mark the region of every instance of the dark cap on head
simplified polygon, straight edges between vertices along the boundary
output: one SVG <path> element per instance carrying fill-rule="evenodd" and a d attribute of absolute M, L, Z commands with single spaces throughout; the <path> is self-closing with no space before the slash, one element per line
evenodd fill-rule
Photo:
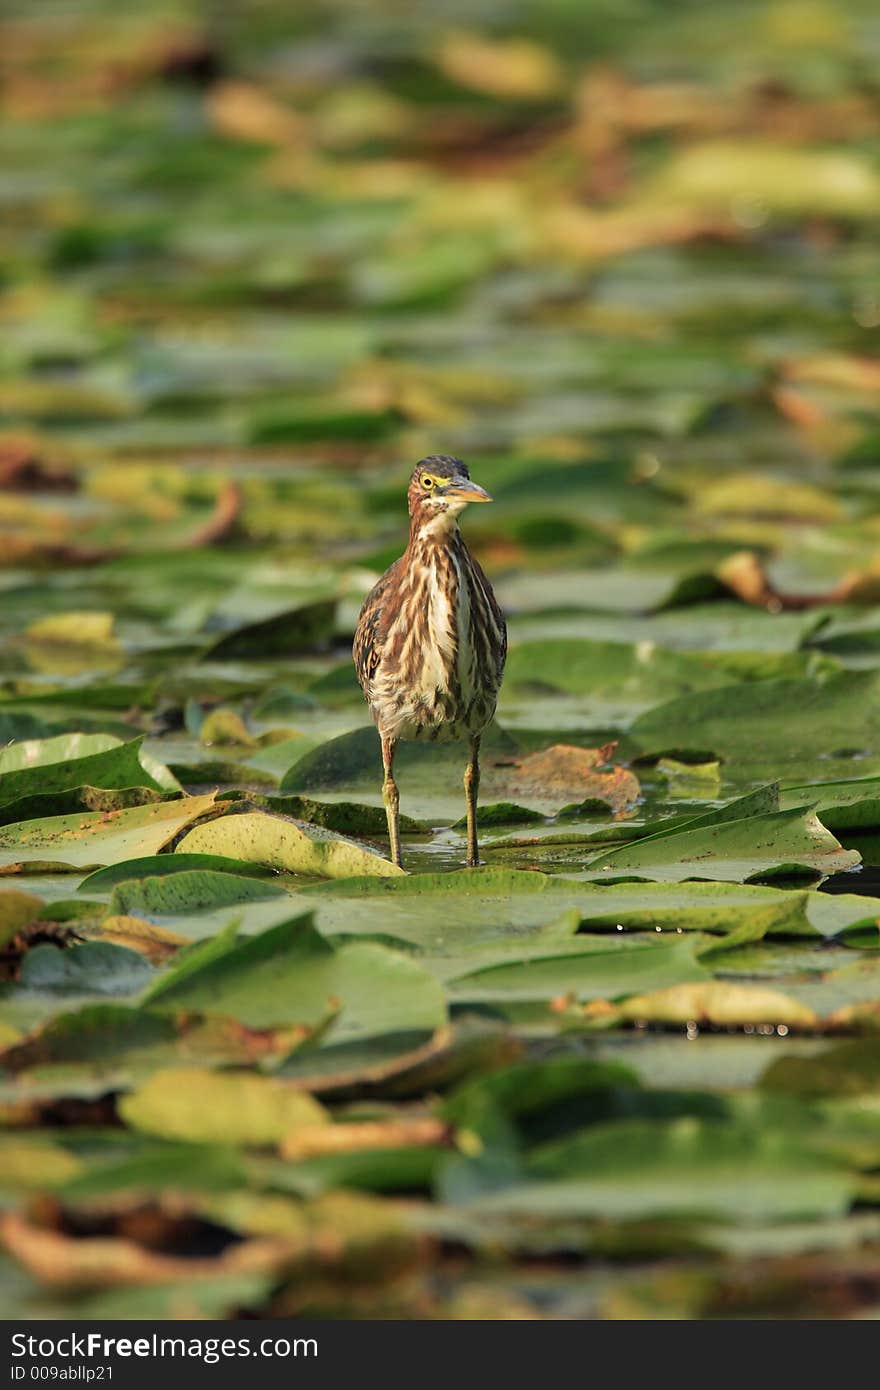
<path fill-rule="evenodd" d="M 418 477 L 422 471 L 426 471 L 437 477 L 446 478 L 460 477 L 469 478 L 470 476 L 468 468 L 463 461 L 452 456 L 438 454 L 427 456 L 418 462 L 414 471 L 413 477 Z"/>

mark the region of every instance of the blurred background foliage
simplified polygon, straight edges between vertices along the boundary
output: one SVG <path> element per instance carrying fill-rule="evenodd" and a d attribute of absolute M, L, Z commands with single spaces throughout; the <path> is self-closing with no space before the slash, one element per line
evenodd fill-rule
<path fill-rule="evenodd" d="M 407 1317 L 874 1315 L 880 1298 L 876 893 L 880 832 L 880 13 L 874 0 L 6 1 L 0 43 L 0 1071 L 8 1307 L 66 1317 L 237 1311 Z M 362 595 L 403 547 L 404 489 L 413 462 L 430 451 L 460 454 L 497 499 L 465 528 L 510 614 L 510 670 L 487 772 L 487 879 L 336 888 L 332 879 L 382 870 L 376 757 L 346 651 Z M 356 1036 L 335 1040 L 322 986 L 283 1018 L 254 996 L 228 998 L 228 1018 L 204 1011 L 204 993 L 187 993 L 187 944 L 236 923 L 248 934 L 309 906 L 327 937 Z M 445 871 L 461 862 L 459 765 L 402 759 L 408 868 Z M 277 886 L 249 876 L 237 830 L 251 817 L 291 816 L 312 827 Z M 212 879 L 167 886 L 155 854 L 187 827 Z M 600 913 L 593 879 L 616 867 L 654 886 L 621 885 Z M 559 951 L 539 977 L 529 971 L 530 931 Z M 803 888 L 862 861 L 838 898 Z M 65 861 L 49 819 L 82 815 Z M 329 969 L 325 939 L 303 931 L 299 949 Z M 797 871 L 798 891 L 741 884 Z M 327 850 L 314 828 L 362 837 Z M 77 873 L 108 864 L 76 899 Z M 197 1011 L 170 1023 L 163 998 Z M 369 1012 L 375 996 L 388 1001 L 384 1027 Z"/>

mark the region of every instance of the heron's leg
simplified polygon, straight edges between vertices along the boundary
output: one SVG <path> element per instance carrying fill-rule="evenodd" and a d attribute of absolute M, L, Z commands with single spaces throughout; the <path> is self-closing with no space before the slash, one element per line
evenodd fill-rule
<path fill-rule="evenodd" d="M 479 757 L 480 736 L 470 738 L 470 758 L 464 774 L 464 784 L 467 802 L 467 856 L 466 863 L 468 867 L 476 867 L 479 863 L 479 855 L 477 835 L 477 805 L 480 781 Z"/>
<path fill-rule="evenodd" d="M 396 744 L 396 739 L 382 737 L 381 742 L 384 771 L 383 796 L 387 819 L 390 847 L 390 858 L 395 865 L 402 868 L 399 823 L 399 795 L 397 786 L 393 776 L 393 761 Z"/>

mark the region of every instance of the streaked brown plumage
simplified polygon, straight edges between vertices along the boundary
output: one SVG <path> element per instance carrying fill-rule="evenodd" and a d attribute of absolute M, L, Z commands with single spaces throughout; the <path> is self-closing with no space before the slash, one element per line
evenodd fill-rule
<path fill-rule="evenodd" d="M 400 865 L 399 798 L 393 775 L 394 752 L 399 739 L 469 739 L 470 757 L 465 774 L 468 829 L 467 864 L 478 863 L 476 823 L 480 736 L 493 717 L 506 658 L 506 626 L 487 578 L 468 550 L 458 526 L 458 516 L 467 503 L 492 501 L 486 492 L 471 481 L 466 466 L 458 459 L 435 454 L 419 462 L 407 489 L 411 526 L 408 548 L 379 581 L 363 603 L 353 646 L 353 657 L 360 682 L 380 735 L 385 773 L 383 788 L 392 860 Z"/>

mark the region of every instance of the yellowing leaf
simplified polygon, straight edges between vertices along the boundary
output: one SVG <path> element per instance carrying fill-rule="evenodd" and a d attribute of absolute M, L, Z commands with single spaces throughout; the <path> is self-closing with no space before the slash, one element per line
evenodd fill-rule
<path fill-rule="evenodd" d="M 515 99 L 540 99 L 557 91 L 561 82 L 561 68 L 556 58 L 551 52 L 534 41 L 519 38 L 491 41 L 473 33 L 459 32 L 449 35 L 441 45 L 436 57 L 437 64 L 445 74 L 460 85 L 489 93 L 496 97 Z"/>
<path fill-rule="evenodd" d="M 820 150 L 776 145 L 766 142 L 716 141 L 693 145 L 674 156 L 656 178 L 650 194 L 663 202 L 726 209 L 748 208 L 772 213 L 840 216 L 858 218 L 875 216 L 880 208 L 880 178 L 866 159 L 846 149 Z"/>
<path fill-rule="evenodd" d="M 111 914 L 102 920 L 99 928 L 79 927 L 80 932 L 83 936 L 109 941 L 136 951 L 155 965 L 160 965 L 176 953 L 180 946 L 186 944 L 188 939 L 136 917 L 123 914 Z"/>
<path fill-rule="evenodd" d="M 70 611 L 62 614 L 51 615 L 30 624 L 24 634 L 25 638 L 32 641 L 79 646 L 93 646 L 118 648 L 118 644 L 113 633 L 114 618 L 111 612 Z"/>
<path fill-rule="evenodd" d="M 240 715 L 232 709 L 219 708 L 212 711 L 206 718 L 200 731 L 200 741 L 205 747 L 218 746 L 238 746 L 250 748 L 257 748 L 257 742 L 247 729 Z"/>
<path fill-rule="evenodd" d="M 185 853 L 199 852 L 227 856 L 248 862 L 260 863 L 286 872 L 331 878 L 343 878 L 360 875 L 399 876 L 404 872 L 390 862 L 350 841 L 335 837 L 312 825 L 300 826 L 289 820 L 261 812 L 227 815 L 214 822 L 196 827 L 180 842 L 178 849 Z"/>
<path fill-rule="evenodd" d="M 167 1138 L 195 1142 L 213 1142 L 263 1146 L 273 1144 L 303 1128 L 311 1132 L 329 1122 L 324 1108 L 306 1093 L 278 1079 L 240 1072 L 215 1072 L 201 1068 L 169 1068 L 156 1072 L 139 1087 L 120 1101 L 120 1112 L 127 1123 L 138 1129 Z"/>
<path fill-rule="evenodd" d="M 57 865 L 61 868 L 94 868 L 157 853 L 184 828 L 213 807 L 215 794 L 206 795 L 153 804 L 116 811 L 62 815 L 0 827 L 0 868 L 19 873 L 30 866 Z"/>
<path fill-rule="evenodd" d="M 34 895 L 16 890 L 0 891 L 0 946 L 4 945 L 12 939 L 21 929 L 40 916 L 43 905 L 42 900 Z"/>
<path fill-rule="evenodd" d="M 753 1024 L 769 1024 L 808 1029 L 816 1027 L 818 1020 L 813 1010 L 779 991 L 757 985 L 713 981 L 678 985 L 629 998 L 619 1006 L 619 1016 L 625 1020 L 668 1023 L 702 1023 L 737 1027 Z"/>
<path fill-rule="evenodd" d="M 718 480 L 704 483 L 693 501 L 694 510 L 701 516 L 765 516 L 827 522 L 839 519 L 841 512 L 840 504 L 826 491 L 809 483 L 776 479 L 752 473 L 728 475 Z"/>
<path fill-rule="evenodd" d="M 3 1136 L 0 1142 L 0 1169 L 2 1173 L 2 1186 L 6 1188 L 32 1190 L 64 1183 L 77 1175 L 82 1168 L 82 1161 L 46 1137 L 24 1133 L 18 1134 L 13 1132 Z"/>
<path fill-rule="evenodd" d="M 32 666 L 49 674 L 75 674 L 83 670 L 93 669 L 112 670 L 122 664 L 122 649 L 113 631 L 114 617 L 111 612 L 70 611 L 62 614 L 52 614 L 31 624 L 25 631 L 22 638 L 29 662 Z"/>

